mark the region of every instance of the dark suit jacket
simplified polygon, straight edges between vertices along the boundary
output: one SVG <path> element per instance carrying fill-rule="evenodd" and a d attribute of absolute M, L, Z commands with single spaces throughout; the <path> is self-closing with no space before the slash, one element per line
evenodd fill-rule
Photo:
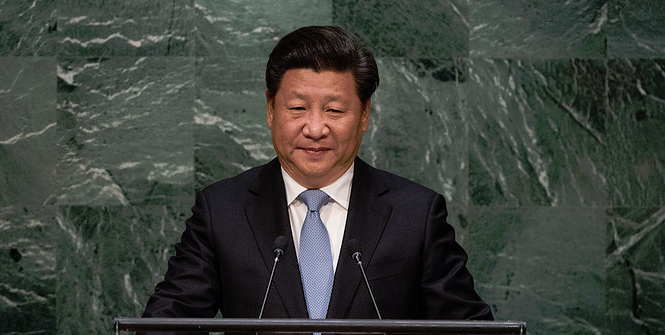
<path fill-rule="evenodd" d="M 465 266 L 467 255 L 454 239 L 454 229 L 446 222 L 447 212 L 444 198 L 435 192 L 408 180 L 371 167 L 357 157 L 355 167 L 348 215 L 327 318 L 377 318 L 361 274 L 348 249 L 348 241 L 356 238 L 360 243 L 366 272 L 383 318 L 390 319 L 492 319 L 491 311 L 475 292 L 472 278 Z M 258 316 L 274 258 L 273 250 L 275 238 L 283 234 L 289 242 L 278 264 L 263 318 L 308 318 L 290 226 L 284 188 L 279 163 L 276 159 L 267 164 L 211 185 L 198 194 L 181 240 L 176 246 L 176 255 L 170 259 L 164 281 L 158 284 L 146 307 L 144 317 L 214 317 L 219 309 L 224 317 L 254 318 Z"/>

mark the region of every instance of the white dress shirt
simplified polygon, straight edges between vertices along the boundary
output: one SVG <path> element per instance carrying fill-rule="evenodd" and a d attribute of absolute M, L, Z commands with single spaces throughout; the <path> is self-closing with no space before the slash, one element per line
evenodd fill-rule
<path fill-rule="evenodd" d="M 335 270 L 337 265 L 344 233 L 351 191 L 352 182 L 354 170 L 354 162 L 351 167 L 339 178 L 331 184 L 320 189 L 329 195 L 331 200 L 322 207 L 320 211 L 320 216 L 322 221 L 327 228 L 331 247 L 333 263 L 333 269 Z M 307 189 L 299 184 L 282 168 L 281 170 L 285 185 L 290 224 L 297 256 L 299 256 L 299 243 L 301 230 L 307 213 L 307 206 L 296 198 Z"/>

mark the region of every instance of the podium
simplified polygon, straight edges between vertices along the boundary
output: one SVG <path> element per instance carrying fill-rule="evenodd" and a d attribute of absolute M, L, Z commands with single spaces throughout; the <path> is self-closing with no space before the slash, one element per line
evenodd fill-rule
<path fill-rule="evenodd" d="M 348 333 L 361 334 L 378 333 L 417 334 L 526 334 L 526 322 L 512 321 L 451 321 L 429 320 L 380 320 L 358 319 L 255 319 L 229 318 L 208 319 L 202 318 L 135 318 L 115 317 L 114 322 L 114 330 L 116 335 L 126 331 L 197 331 L 220 332 L 244 332 L 248 333 L 263 332 L 288 333 Z"/>

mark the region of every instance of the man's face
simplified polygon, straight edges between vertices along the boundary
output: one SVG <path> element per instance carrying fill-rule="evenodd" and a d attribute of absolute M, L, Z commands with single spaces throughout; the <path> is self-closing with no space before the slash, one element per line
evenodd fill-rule
<path fill-rule="evenodd" d="M 340 73 L 329 71 L 316 72 L 309 69 L 290 69 L 284 75 L 280 87 L 272 100 L 267 94 L 267 122 L 271 132 L 273 145 L 282 166 L 288 174 L 304 187 L 310 188 L 320 188 L 328 185 L 337 179 L 351 166 L 360 146 L 363 132 L 368 128 L 370 112 L 370 104 L 369 100 L 364 107 L 355 91 L 355 82 L 351 72 Z"/>

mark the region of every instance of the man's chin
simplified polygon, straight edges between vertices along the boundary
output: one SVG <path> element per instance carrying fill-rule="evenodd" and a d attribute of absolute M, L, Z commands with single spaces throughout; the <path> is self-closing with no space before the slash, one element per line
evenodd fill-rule
<path fill-rule="evenodd" d="M 340 176 L 336 176 L 336 171 L 332 171 L 333 167 L 327 165 L 325 166 L 309 167 L 307 168 L 299 169 L 299 173 L 302 180 L 301 181 L 297 180 L 300 184 L 307 184 L 305 186 L 309 188 L 320 188 L 326 186 Z"/>
<path fill-rule="evenodd" d="M 332 169 L 328 168 L 318 168 L 316 169 L 308 169 L 302 170 L 302 173 L 303 177 L 310 179 L 321 179 L 326 177 L 330 175 Z"/>

